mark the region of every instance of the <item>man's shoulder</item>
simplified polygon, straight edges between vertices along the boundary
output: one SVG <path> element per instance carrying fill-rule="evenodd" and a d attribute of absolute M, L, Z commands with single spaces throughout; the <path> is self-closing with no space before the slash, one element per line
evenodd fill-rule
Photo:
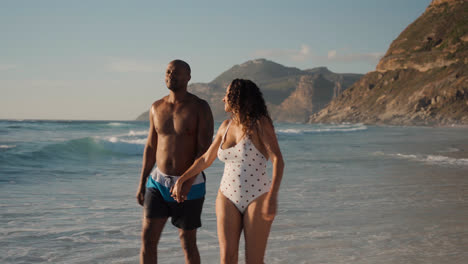
<path fill-rule="evenodd" d="M 196 106 L 199 107 L 204 108 L 208 107 L 209 110 L 209 105 L 206 100 L 203 99 L 194 94 L 190 93 L 189 94 L 190 98 L 192 103 Z"/>
<path fill-rule="evenodd" d="M 152 106 L 151 106 L 152 108 L 156 108 L 163 104 L 167 99 L 168 96 L 166 96 L 164 97 L 159 99 L 153 102 Z"/>
<path fill-rule="evenodd" d="M 189 96 L 191 101 L 197 103 L 199 103 L 206 102 L 206 101 L 194 94 L 189 92 L 187 92 L 188 96 Z"/>
<path fill-rule="evenodd" d="M 155 115 L 162 106 L 165 103 L 166 99 L 169 96 L 166 96 L 153 102 L 149 110 L 150 114 L 150 116 Z"/>

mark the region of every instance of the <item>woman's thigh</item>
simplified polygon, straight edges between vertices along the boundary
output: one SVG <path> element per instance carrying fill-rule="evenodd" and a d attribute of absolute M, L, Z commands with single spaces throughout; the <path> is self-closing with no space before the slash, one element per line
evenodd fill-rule
<path fill-rule="evenodd" d="M 264 219 L 262 213 L 262 207 L 266 199 L 266 193 L 257 198 L 252 202 L 249 205 L 243 216 L 244 231 L 246 251 L 246 263 L 263 263 L 263 258 L 265 254 L 266 247 L 269 234 L 272 222 Z"/>
<path fill-rule="evenodd" d="M 240 235 L 243 227 L 242 222 L 242 216 L 238 210 L 233 203 L 220 192 L 218 192 L 216 203 L 217 229 L 222 263 L 224 263 L 223 260 L 231 260 L 226 263 L 232 262 L 231 261 L 237 263 L 237 259 L 239 244 Z"/>

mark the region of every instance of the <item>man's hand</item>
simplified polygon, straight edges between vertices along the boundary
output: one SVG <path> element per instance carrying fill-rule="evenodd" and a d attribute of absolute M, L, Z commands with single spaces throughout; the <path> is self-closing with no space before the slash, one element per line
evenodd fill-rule
<path fill-rule="evenodd" d="M 137 200 L 138 204 L 140 204 L 142 207 L 144 203 L 144 199 L 146 188 L 144 187 L 139 187 L 139 188 L 136 195 Z"/>

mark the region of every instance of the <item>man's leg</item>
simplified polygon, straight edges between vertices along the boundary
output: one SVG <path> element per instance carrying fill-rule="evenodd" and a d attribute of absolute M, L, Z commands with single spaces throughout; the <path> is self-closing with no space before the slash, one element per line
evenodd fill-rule
<path fill-rule="evenodd" d="M 160 237 L 165 224 L 169 216 L 167 204 L 164 200 L 158 189 L 154 188 L 147 188 L 146 191 L 144 201 L 144 209 L 142 229 L 142 241 L 140 257 L 140 263 L 157 263 L 157 248 Z"/>
<path fill-rule="evenodd" d="M 157 263 L 157 248 L 161 233 L 166 222 L 168 218 L 148 218 L 144 217 L 143 222 L 142 233 L 141 238 L 142 236 L 142 242 L 140 256 L 140 263 L 150 263 L 152 264 Z"/>
<path fill-rule="evenodd" d="M 181 203 L 170 203 L 171 213 L 172 216 L 171 223 L 179 229 L 179 234 L 181 245 L 185 255 L 185 262 L 190 264 L 194 263 L 196 264 L 200 263 L 200 257 L 196 241 L 197 228 L 201 227 L 201 215 L 204 201 L 204 197 L 192 200 L 187 200 Z"/>
<path fill-rule="evenodd" d="M 179 229 L 179 236 L 181 243 L 181 245 L 184 251 L 185 257 L 185 262 L 188 264 L 199 264 L 200 262 L 200 257 L 196 242 L 196 229 L 191 230 L 187 230 Z"/>
<path fill-rule="evenodd" d="M 144 217 L 143 222 L 142 233 L 141 238 L 142 236 L 142 242 L 140 256 L 140 263 L 150 263 L 152 264 L 157 263 L 157 248 L 161 233 L 166 222 L 168 218 L 148 218 Z"/>

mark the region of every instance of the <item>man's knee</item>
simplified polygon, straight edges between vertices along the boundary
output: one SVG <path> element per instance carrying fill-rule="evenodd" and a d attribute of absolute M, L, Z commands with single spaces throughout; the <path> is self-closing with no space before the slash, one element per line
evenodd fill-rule
<path fill-rule="evenodd" d="M 197 250 L 196 239 L 196 230 L 180 230 L 179 232 L 179 236 L 181 243 L 183 249 L 189 253 L 193 251 Z"/>
<path fill-rule="evenodd" d="M 163 228 L 164 227 L 165 219 L 151 219 L 145 218 L 143 223 L 142 232 L 142 243 L 144 247 L 156 247 L 159 241 L 160 236 Z"/>
<path fill-rule="evenodd" d="M 142 239 L 142 250 L 146 252 L 147 251 L 156 250 L 158 245 L 159 239 L 153 235 L 149 231 L 145 230 L 143 230 Z"/>

